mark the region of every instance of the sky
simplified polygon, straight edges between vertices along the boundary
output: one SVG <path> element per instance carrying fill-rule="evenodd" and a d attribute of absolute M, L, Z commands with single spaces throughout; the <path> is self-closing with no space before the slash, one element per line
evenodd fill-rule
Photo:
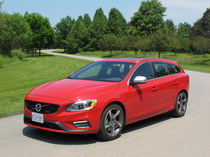
<path fill-rule="evenodd" d="M 92 19 L 97 8 L 101 7 L 104 11 L 105 15 L 108 16 L 110 9 L 115 7 L 115 8 L 119 9 L 128 22 L 131 18 L 133 16 L 134 12 L 138 11 L 140 5 L 143 0 L 4 0 L 4 3 L 2 7 L 3 11 L 10 13 L 18 12 L 24 14 L 27 10 L 29 13 L 36 12 L 46 17 L 50 20 L 52 26 L 59 22 L 61 18 L 68 16 L 72 16 L 70 17 L 77 19 L 78 16 L 83 15 L 86 13 L 88 13 Z M 187 22 L 191 24 L 195 23 L 197 20 L 201 18 L 206 9 L 210 7 L 210 0 L 159 0 L 167 9 L 165 19 L 172 19 L 176 25 L 182 22 Z"/>

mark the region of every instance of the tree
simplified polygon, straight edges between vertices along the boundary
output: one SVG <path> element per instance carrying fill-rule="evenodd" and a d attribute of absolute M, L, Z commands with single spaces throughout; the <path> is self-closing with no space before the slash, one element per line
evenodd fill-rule
<path fill-rule="evenodd" d="M 91 20 L 90 16 L 88 14 L 84 14 L 83 21 L 86 27 L 89 28 L 91 24 L 92 21 Z"/>
<path fill-rule="evenodd" d="M 83 49 L 84 49 L 86 45 L 85 46 L 85 41 L 87 37 L 88 30 L 83 22 L 83 19 L 79 18 L 78 18 L 76 22 L 74 24 L 72 28 L 70 33 L 68 34 L 67 39 L 67 46 L 68 44 L 67 48 L 68 52 L 73 53 L 77 53 L 81 51 L 83 51 Z"/>
<path fill-rule="evenodd" d="M 118 37 L 117 48 L 119 51 L 120 49 L 122 53 L 122 55 L 124 51 L 129 50 L 129 45 L 128 47 L 129 43 L 128 38 L 127 36 L 121 36 L 123 37 Z"/>
<path fill-rule="evenodd" d="M 146 58 L 147 52 L 149 52 L 151 49 L 151 38 L 149 37 L 144 37 L 140 39 L 139 42 L 139 46 L 141 50 L 145 52 L 145 56 Z"/>
<path fill-rule="evenodd" d="M 112 8 L 110 11 L 108 21 L 107 29 L 107 33 L 111 33 L 116 35 L 117 36 L 122 36 L 126 34 L 127 23 L 121 12 L 117 9 L 116 8 Z"/>
<path fill-rule="evenodd" d="M 163 19 L 166 8 L 157 0 L 148 0 L 142 2 L 138 12 L 134 13 L 134 15 L 131 19 L 131 27 L 129 31 L 131 35 L 140 36 L 147 36 L 151 35 L 158 30 L 164 27 L 164 21 Z"/>
<path fill-rule="evenodd" d="M 9 14 L 0 14 L 0 53 L 4 55 L 5 56 L 11 56 L 11 51 L 16 48 L 21 48 L 25 47 L 29 45 L 31 41 L 31 30 L 28 24 L 23 17 L 19 14 L 16 13 L 11 15 Z"/>
<path fill-rule="evenodd" d="M 164 52 L 168 51 L 170 49 L 169 44 L 170 46 L 170 41 L 169 37 L 168 32 L 164 32 L 161 30 L 157 31 L 152 37 L 151 40 L 152 44 L 152 48 L 156 51 L 158 51 L 158 54 L 159 58 L 161 57 L 161 53 Z"/>
<path fill-rule="evenodd" d="M 177 33 L 179 37 L 184 38 L 188 38 L 190 35 L 191 25 L 185 22 L 186 23 L 181 23 L 178 25 L 178 29 Z"/>
<path fill-rule="evenodd" d="M 191 53 L 190 45 L 191 47 L 191 40 L 188 38 L 179 38 L 180 44 L 180 50 L 178 51 L 183 52 L 189 53 L 190 51 Z"/>
<path fill-rule="evenodd" d="M 170 51 L 175 52 L 175 54 L 181 49 L 181 45 L 180 40 L 178 37 L 174 35 L 170 35 L 169 38 L 170 41 L 169 48 Z"/>
<path fill-rule="evenodd" d="M 193 37 L 197 36 L 201 36 L 206 38 L 210 38 L 210 8 L 208 8 L 204 13 L 202 18 L 197 21 L 194 25 L 192 29 L 192 32 L 191 33 Z"/>
<path fill-rule="evenodd" d="M 90 27 L 90 31 L 91 37 L 90 47 L 94 50 L 99 50 L 99 47 L 98 42 L 101 37 L 106 33 L 107 27 L 107 20 L 106 16 L 105 16 L 103 11 L 101 7 L 100 9 L 97 9 L 93 19 L 93 21 Z"/>
<path fill-rule="evenodd" d="M 117 41 L 118 43 L 116 35 L 112 34 L 106 34 L 104 35 L 103 35 L 99 41 L 100 48 L 103 50 L 109 50 L 110 52 L 110 57 L 112 57 L 112 51 L 115 50 L 116 50 L 117 46 Z"/>
<path fill-rule="evenodd" d="M 173 21 L 174 20 L 168 19 L 167 19 L 165 23 L 166 23 L 166 27 L 167 27 L 169 33 L 172 34 L 176 34 L 176 27 Z"/>
<path fill-rule="evenodd" d="M 75 20 L 70 17 L 71 16 L 66 16 L 66 17 L 61 19 L 59 23 L 57 23 L 54 29 L 55 29 L 56 37 L 56 47 L 59 48 L 63 48 L 65 49 L 67 45 L 66 44 L 67 36 L 70 32 L 75 21 Z"/>
<path fill-rule="evenodd" d="M 209 52 L 210 48 L 210 39 L 202 37 L 195 37 L 192 41 L 192 48 L 194 53 L 200 54 L 204 54 L 208 52 Z"/>
<path fill-rule="evenodd" d="M 55 40 L 55 36 L 54 31 L 50 24 L 49 20 L 40 15 L 41 14 L 35 13 L 29 14 L 27 11 L 24 16 L 27 22 L 28 22 L 33 33 L 32 38 L 32 43 L 31 47 L 32 49 L 36 49 L 36 47 L 39 51 L 39 55 L 41 55 L 41 49 L 49 47 L 48 48 L 53 45 Z"/>
<path fill-rule="evenodd" d="M 127 38 L 128 42 L 128 45 L 126 45 L 130 48 L 129 49 L 134 51 L 136 56 L 138 51 L 139 51 L 140 47 L 140 38 L 138 37 L 132 36 L 128 36 Z"/>

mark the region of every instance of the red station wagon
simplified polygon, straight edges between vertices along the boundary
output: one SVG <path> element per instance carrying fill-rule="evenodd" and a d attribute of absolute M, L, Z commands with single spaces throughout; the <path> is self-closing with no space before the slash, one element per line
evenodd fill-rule
<path fill-rule="evenodd" d="M 31 90 L 25 97 L 24 114 L 24 123 L 29 126 L 41 129 L 60 133 L 75 134 L 95 134 L 100 138 L 106 140 L 112 140 L 118 138 L 121 134 L 122 130 L 124 126 L 138 121 L 164 113 L 170 112 L 173 116 L 180 117 L 184 116 L 187 108 L 189 84 L 189 77 L 179 65 L 174 61 L 164 59 L 144 58 L 122 58 L 114 59 L 101 60 L 88 65 L 72 74 L 67 78 L 47 83 L 39 86 Z"/>

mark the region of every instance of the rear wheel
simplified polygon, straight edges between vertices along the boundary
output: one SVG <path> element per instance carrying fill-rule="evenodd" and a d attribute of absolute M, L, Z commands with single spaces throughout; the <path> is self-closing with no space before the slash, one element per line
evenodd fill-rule
<path fill-rule="evenodd" d="M 173 116 L 177 117 L 181 117 L 184 116 L 187 109 L 187 105 L 188 99 L 187 94 L 183 91 L 178 94 L 174 110 L 171 112 Z"/>
<path fill-rule="evenodd" d="M 100 139 L 107 140 L 113 140 L 119 137 L 122 131 L 124 124 L 124 113 L 122 109 L 119 105 L 115 104 L 113 104 L 111 105 L 105 109 L 102 115 L 100 122 L 100 129 L 98 134 L 97 135 Z"/>

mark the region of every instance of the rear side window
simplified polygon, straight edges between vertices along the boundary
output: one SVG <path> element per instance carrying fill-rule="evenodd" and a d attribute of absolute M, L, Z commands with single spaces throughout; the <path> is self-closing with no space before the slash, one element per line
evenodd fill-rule
<path fill-rule="evenodd" d="M 144 76 L 149 80 L 154 78 L 154 74 L 150 63 L 148 62 L 141 64 L 135 71 L 132 76 L 131 79 L 132 80 L 137 76 Z"/>
<path fill-rule="evenodd" d="M 181 72 L 180 68 L 176 65 L 168 63 L 167 63 L 170 74 L 174 74 L 179 73 Z"/>
<path fill-rule="evenodd" d="M 156 79 L 158 77 L 160 77 L 165 76 L 169 74 L 169 70 L 166 65 L 166 63 L 162 62 L 152 62 L 153 67 L 155 74 Z"/>

